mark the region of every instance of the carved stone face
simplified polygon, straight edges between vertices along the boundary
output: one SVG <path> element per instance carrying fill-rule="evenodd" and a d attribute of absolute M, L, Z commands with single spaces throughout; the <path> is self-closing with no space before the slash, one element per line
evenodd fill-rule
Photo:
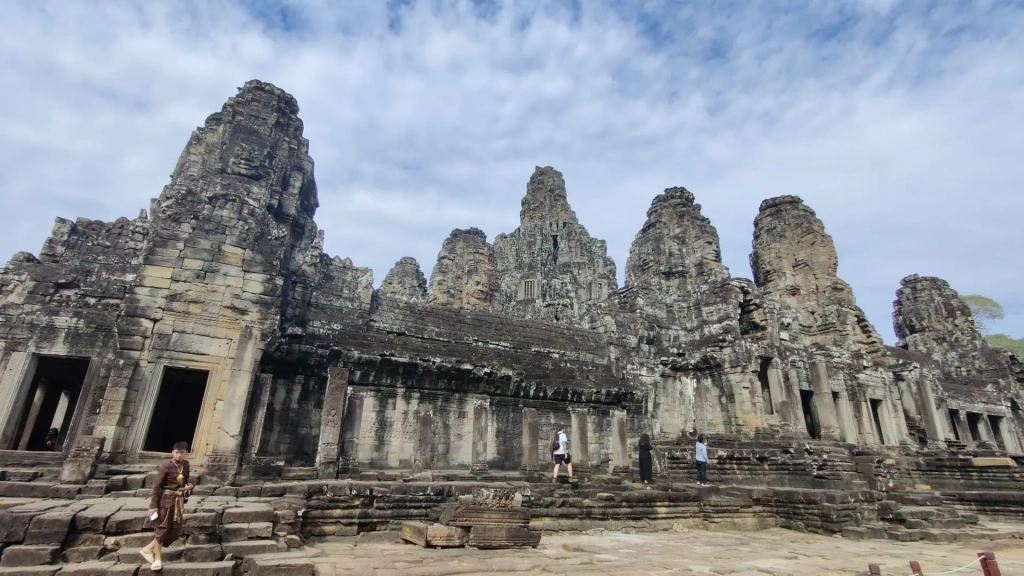
<path fill-rule="evenodd" d="M 482 273 L 476 273 L 471 275 L 467 284 L 468 286 L 465 293 L 465 299 L 467 304 L 472 305 L 488 303 L 490 299 L 489 282 L 488 276 Z"/>
<path fill-rule="evenodd" d="M 260 180 L 263 175 L 263 169 L 267 164 L 268 150 L 262 146 L 245 142 L 237 142 L 229 154 L 226 169 L 228 174 L 239 176 L 254 180 Z"/>

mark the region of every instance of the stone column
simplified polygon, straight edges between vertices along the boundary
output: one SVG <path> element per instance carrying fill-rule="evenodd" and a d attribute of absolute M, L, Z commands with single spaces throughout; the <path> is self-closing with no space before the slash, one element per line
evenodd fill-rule
<path fill-rule="evenodd" d="M 539 423 L 537 411 L 532 408 L 523 408 L 523 444 L 522 467 L 523 471 L 528 472 L 537 470 L 539 466 L 538 458 L 540 449 L 539 444 Z"/>
<path fill-rule="evenodd" d="M 787 411 L 789 415 L 786 420 L 792 427 L 792 431 L 805 438 L 809 436 L 804 421 L 803 411 L 799 385 L 799 372 L 794 368 L 789 369 L 789 379 L 788 384 L 784 382 L 784 386 L 788 407 Z"/>
<path fill-rule="evenodd" d="M 343 416 L 342 435 L 341 458 L 345 468 L 352 472 L 355 468 L 359 455 L 359 436 L 362 425 L 363 397 L 358 395 L 350 395 L 348 400 L 346 409 Z"/>
<path fill-rule="evenodd" d="M 818 416 L 822 439 L 840 440 L 840 434 L 836 409 L 828 377 L 827 368 L 823 361 L 813 361 L 810 368 L 811 378 L 814 395 L 814 403 Z"/>
<path fill-rule="evenodd" d="M 417 424 L 417 434 L 413 459 L 413 466 L 415 470 L 428 470 L 432 468 L 433 454 L 432 419 L 432 414 L 426 410 L 419 413 Z"/>
<path fill-rule="evenodd" d="M 791 402 L 787 402 L 788 398 L 784 386 L 782 372 L 777 366 L 778 360 L 774 358 L 767 370 L 767 375 L 772 403 L 773 403 L 772 411 L 777 414 L 784 422 L 793 423 L 792 417 Z"/>
<path fill-rule="evenodd" d="M 858 442 L 857 428 L 848 396 L 847 390 L 843 389 L 837 393 L 838 395 L 834 400 L 836 406 L 838 421 L 843 441 L 848 443 L 855 444 Z"/>
<path fill-rule="evenodd" d="M 923 375 L 919 375 L 916 381 L 916 386 L 920 400 L 922 415 L 922 421 L 926 431 L 928 438 L 930 444 L 944 445 L 946 439 L 944 429 L 935 400 L 932 388 L 930 383 Z"/>
<path fill-rule="evenodd" d="M 263 431 L 265 418 L 270 400 L 271 389 L 273 382 L 273 375 L 268 373 L 262 373 L 257 376 L 257 382 L 255 390 L 255 396 L 251 404 L 252 411 L 248 427 L 249 431 L 243 453 L 243 464 L 252 464 L 259 450 Z"/>
<path fill-rule="evenodd" d="M 961 410 L 955 410 L 955 418 L 953 418 L 953 424 L 960 436 L 960 441 L 966 445 L 970 445 L 975 442 L 969 428 L 966 419 L 965 411 Z"/>
<path fill-rule="evenodd" d="M 17 448 L 19 450 L 27 450 L 29 442 L 41 408 L 45 398 L 49 383 L 44 379 L 40 379 L 36 388 L 33 396 L 29 405 L 29 409 Z"/>
<path fill-rule="evenodd" d="M 0 448 L 14 448 L 10 445 L 15 441 L 13 437 L 16 432 L 20 415 L 20 409 L 28 392 L 28 385 L 34 376 L 37 363 L 36 355 L 24 352 L 12 352 L 0 380 L 0 422 L 5 423 L 0 430 Z"/>
<path fill-rule="evenodd" d="M 254 379 L 253 375 L 263 351 L 259 330 L 245 325 L 240 331 L 234 359 L 231 368 L 219 423 L 211 452 L 207 457 L 204 478 L 209 479 L 216 483 L 230 484 L 238 472 L 242 425 Z"/>
<path fill-rule="evenodd" d="M 611 431 L 612 473 L 617 474 L 630 475 L 630 458 L 628 444 L 628 429 L 625 411 L 613 411 L 611 414 Z"/>
<path fill-rule="evenodd" d="M 328 379 L 321 416 L 321 423 L 316 462 L 317 470 L 319 479 L 333 479 L 337 478 L 342 425 L 347 396 L 349 368 L 335 366 L 328 369 Z"/>
<path fill-rule="evenodd" d="M 90 480 L 95 472 L 98 460 L 103 449 L 106 438 L 94 436 L 81 436 L 75 440 L 73 446 L 63 464 L 60 476 L 60 483 L 81 485 Z"/>
<path fill-rule="evenodd" d="M 1006 451 L 1010 453 L 1020 453 L 1020 448 L 1018 445 L 1015 434 L 1010 431 L 1013 424 L 1012 416 L 1008 415 L 1002 418 L 1002 424 L 998 432 L 1003 441 L 1004 446 Z"/>
<path fill-rule="evenodd" d="M 106 437 L 105 449 L 111 454 L 121 454 L 125 453 L 128 428 L 124 423 L 123 418 L 136 363 L 133 359 L 118 358 L 114 362 L 104 390 L 99 414 L 92 435 Z"/>
<path fill-rule="evenodd" d="M 570 436 L 570 452 L 572 459 L 572 463 L 574 470 L 574 474 L 587 474 L 590 472 L 589 463 L 589 413 L 584 409 L 576 409 L 570 408 L 571 425 Z"/>
<path fill-rule="evenodd" d="M 991 428 L 989 420 L 986 414 L 981 413 L 978 420 L 979 422 L 978 428 L 982 441 L 989 442 L 995 444 L 995 439 L 994 434 Z"/>
<path fill-rule="evenodd" d="M 485 401 L 477 402 L 473 407 L 472 436 L 472 457 L 471 470 L 475 472 L 483 472 L 488 470 L 488 462 L 487 464 L 489 427 L 490 422 L 489 407 Z"/>

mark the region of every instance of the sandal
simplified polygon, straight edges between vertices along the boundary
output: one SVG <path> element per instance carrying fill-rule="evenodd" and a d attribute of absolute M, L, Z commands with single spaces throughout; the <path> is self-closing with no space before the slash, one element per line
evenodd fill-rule
<path fill-rule="evenodd" d="M 140 556 L 142 556 L 146 561 L 148 563 L 152 564 L 154 561 L 154 557 L 152 553 L 146 552 L 144 549 L 139 551 Z"/>
<path fill-rule="evenodd" d="M 162 562 L 158 560 L 156 561 L 151 563 L 150 570 L 156 572 L 156 571 L 160 571 L 162 568 Z"/>

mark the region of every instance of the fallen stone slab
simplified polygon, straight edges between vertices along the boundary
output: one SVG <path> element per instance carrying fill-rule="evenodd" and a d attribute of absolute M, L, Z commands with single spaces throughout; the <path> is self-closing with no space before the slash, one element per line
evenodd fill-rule
<path fill-rule="evenodd" d="M 474 526 L 470 531 L 467 545 L 479 549 L 497 549 L 523 547 L 535 547 L 539 544 L 541 537 L 541 531 L 531 531 L 524 527 L 518 526 Z"/>
<path fill-rule="evenodd" d="M 531 518 L 530 509 L 521 507 L 495 508 L 457 504 L 448 504 L 443 507 L 438 522 L 443 525 L 468 527 L 479 526 L 527 526 Z"/>
<path fill-rule="evenodd" d="M 453 526 L 446 526 L 439 524 L 431 524 L 411 521 L 403 523 L 401 527 L 400 538 L 405 541 L 424 547 L 458 547 L 465 546 L 468 539 L 469 530 L 463 527 Z"/>
<path fill-rule="evenodd" d="M 311 560 L 304 558 L 253 558 L 247 562 L 248 568 L 242 573 L 251 576 L 314 576 L 314 564 Z"/>
<path fill-rule="evenodd" d="M 3 550 L 3 554 L 0 558 L 0 566 L 11 567 L 33 566 L 58 563 L 60 556 L 60 546 L 50 546 L 42 545 L 38 546 L 20 545 L 9 547 Z"/>

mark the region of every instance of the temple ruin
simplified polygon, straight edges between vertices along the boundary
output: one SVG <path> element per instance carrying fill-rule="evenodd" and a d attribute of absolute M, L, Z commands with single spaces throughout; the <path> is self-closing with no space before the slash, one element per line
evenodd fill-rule
<path fill-rule="evenodd" d="M 796 195 L 766 199 L 755 220 L 750 261 L 754 280 L 736 277 L 722 264 L 717 232 L 687 188 L 669 188 L 654 198 L 625 262 L 625 285 L 620 287 L 604 241 L 591 237 L 570 206 L 562 173 L 539 166 L 528 179 L 518 229 L 492 238 L 476 228 L 454 230 L 441 246 L 428 281 L 419 262 L 402 257 L 376 290 L 372 271 L 323 252 L 324 233 L 316 226 L 317 187 L 296 99 L 271 84 L 252 80 L 192 134 L 165 188 L 138 217 L 110 222 L 59 219 L 38 255 L 18 252 L 0 272 L 0 496 L 103 499 L 142 489 L 145 476 L 177 440 L 187 440 L 203 487 L 242 496 L 303 498 L 343 494 L 365 503 L 362 485 L 429 479 L 436 486 L 387 492 L 436 503 L 458 495 L 451 481 L 518 485 L 541 529 L 578 527 L 585 521 L 684 518 L 693 502 L 718 503 L 722 519 L 756 507 L 763 513 L 755 523 L 855 534 L 905 505 L 953 507 L 972 523 L 969 514 L 1019 515 L 1023 430 L 1021 359 L 985 343 L 960 297 L 941 279 L 910 275 L 897 288 L 893 320 L 899 343 L 886 347 L 837 273 L 838 253 L 817 214 Z M 570 508 L 551 504 L 547 489 L 529 483 L 550 478 L 550 437 L 559 423 L 566 423 L 583 500 L 588 486 L 623 487 L 635 476 L 637 438 L 647 431 L 659 449 L 660 477 L 679 482 L 691 477 L 693 437 L 710 436 L 712 484 L 763 488 L 769 492 L 653 491 L 642 501 L 615 496 Z M 423 520 L 422 507 L 398 505 L 387 516 L 331 514 L 327 504 L 297 520 L 286 515 L 280 537 L 392 528 L 398 520 Z M 46 451 L 43 438 L 51 427 L 60 431 L 57 451 Z"/>

